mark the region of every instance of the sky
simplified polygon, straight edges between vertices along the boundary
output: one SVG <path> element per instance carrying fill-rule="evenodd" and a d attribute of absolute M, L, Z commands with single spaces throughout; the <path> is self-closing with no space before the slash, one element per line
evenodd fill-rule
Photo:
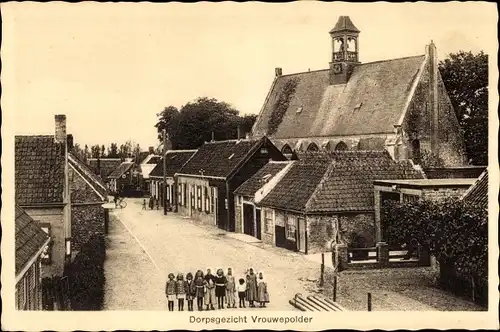
<path fill-rule="evenodd" d="M 2 109 L 4 113 L 4 125 L 14 126 L 16 134 L 53 134 L 55 114 L 67 114 L 68 132 L 73 134 L 75 142 L 84 145 L 119 143 L 131 139 L 145 148 L 158 144 L 155 125 L 159 111 L 169 104 L 178 107 L 199 97 L 213 97 L 231 104 L 245 114 L 258 114 L 274 78 L 275 67 L 282 67 L 283 74 L 328 68 L 331 56 L 331 42 L 328 32 L 335 24 L 339 15 L 348 15 L 359 30 L 360 62 L 367 62 L 423 54 L 426 46 L 433 39 L 442 60 L 447 54 L 461 50 L 476 52 L 491 49 L 496 29 L 496 6 L 484 3 L 407 3 L 403 4 L 375 3 L 354 4 L 349 3 L 298 2 L 289 4 L 237 3 L 156 4 L 146 3 L 22 3 L 2 4 L 3 33 L 2 50 Z"/>

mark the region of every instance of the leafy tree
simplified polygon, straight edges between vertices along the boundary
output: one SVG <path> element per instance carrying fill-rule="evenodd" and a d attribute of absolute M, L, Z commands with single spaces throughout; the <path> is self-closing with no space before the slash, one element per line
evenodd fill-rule
<path fill-rule="evenodd" d="M 106 153 L 105 145 L 103 144 L 101 147 L 101 158 L 105 157 Z"/>
<path fill-rule="evenodd" d="M 101 154 L 101 150 L 99 145 L 95 145 L 91 147 L 91 154 L 92 158 L 99 158 Z"/>
<path fill-rule="evenodd" d="M 165 127 L 170 144 L 173 149 L 190 149 L 197 148 L 202 145 L 205 141 L 211 141 L 213 132 L 214 140 L 224 140 L 237 138 L 237 129 L 240 124 L 243 129 L 249 130 L 255 120 L 256 116 L 250 115 L 243 117 L 239 116 L 239 111 L 235 109 L 228 103 L 211 98 L 202 97 L 181 107 L 179 111 L 173 106 L 166 107 L 163 112 L 159 114 L 159 121 L 155 126 L 157 129 L 160 142 L 162 142 L 162 131 Z"/>
<path fill-rule="evenodd" d="M 90 154 L 89 148 L 87 144 L 85 144 L 84 149 L 84 154 L 86 159 L 90 158 L 91 156 L 91 152 Z"/>
<path fill-rule="evenodd" d="M 450 56 L 439 64 L 440 72 L 461 126 L 464 132 L 465 143 L 467 155 L 471 163 L 477 165 L 486 165 L 488 160 L 488 55 L 481 51 L 476 54 L 469 52 L 460 51 L 449 55 Z"/>
<path fill-rule="evenodd" d="M 119 158 L 120 156 L 118 152 L 118 147 L 116 143 L 111 143 L 108 149 L 108 158 Z"/>

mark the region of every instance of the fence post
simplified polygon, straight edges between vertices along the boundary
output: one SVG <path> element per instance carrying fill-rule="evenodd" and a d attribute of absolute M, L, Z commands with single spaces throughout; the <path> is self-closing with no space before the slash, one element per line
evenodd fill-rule
<path fill-rule="evenodd" d="M 322 287 L 324 284 L 324 253 L 321 253 L 321 261 L 322 259 L 321 266 L 321 270 L 320 274 L 321 272 L 320 279 L 320 286 Z"/>
<path fill-rule="evenodd" d="M 368 304 L 367 302 L 368 307 L 368 311 L 371 312 L 372 310 L 372 298 L 371 293 L 366 294 L 368 295 L 367 298 Z"/>
<path fill-rule="evenodd" d="M 379 242 L 376 244 L 377 252 L 377 262 L 380 268 L 383 268 L 388 266 L 389 260 L 389 251 L 388 244 L 385 242 Z"/>
<path fill-rule="evenodd" d="M 333 302 L 336 302 L 337 296 L 337 277 L 335 274 L 333 281 Z"/>

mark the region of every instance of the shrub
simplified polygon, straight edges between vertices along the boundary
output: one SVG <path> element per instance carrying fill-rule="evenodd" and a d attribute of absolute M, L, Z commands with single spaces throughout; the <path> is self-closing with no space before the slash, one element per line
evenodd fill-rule
<path fill-rule="evenodd" d="M 83 245 L 81 250 L 74 259 L 67 267 L 65 273 L 68 276 L 71 304 L 72 310 L 101 310 L 104 298 L 104 288 L 105 278 L 104 273 L 105 245 L 104 236 L 101 234 L 96 234 L 90 238 L 88 242 Z"/>
<path fill-rule="evenodd" d="M 298 78 L 290 78 L 285 82 L 283 89 L 280 94 L 274 105 L 272 112 L 268 121 L 268 127 L 267 134 L 272 135 L 276 132 L 285 115 L 295 91 L 298 84 Z"/>

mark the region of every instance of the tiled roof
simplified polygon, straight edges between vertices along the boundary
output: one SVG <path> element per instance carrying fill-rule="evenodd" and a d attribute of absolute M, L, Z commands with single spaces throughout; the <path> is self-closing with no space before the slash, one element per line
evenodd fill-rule
<path fill-rule="evenodd" d="M 477 180 L 467 191 L 464 195 L 462 199 L 468 202 L 479 205 L 484 207 L 484 209 L 488 209 L 488 173 L 487 168 Z"/>
<path fill-rule="evenodd" d="M 178 151 L 174 150 L 170 150 L 166 152 L 166 177 L 173 177 L 175 173 L 179 172 L 186 163 L 194 154 L 197 150 L 180 150 Z M 148 176 L 152 177 L 163 177 L 163 158 L 160 159 L 155 167 Z"/>
<path fill-rule="evenodd" d="M 134 166 L 134 162 L 123 162 L 107 177 L 115 179 L 122 177 L 121 176 L 128 171 Z"/>
<path fill-rule="evenodd" d="M 336 32 L 347 31 L 356 32 L 360 32 L 354 25 L 350 19 L 349 16 L 340 16 L 335 26 L 330 32 L 331 33 Z"/>
<path fill-rule="evenodd" d="M 211 142 L 207 142 L 199 148 L 179 172 L 180 174 L 201 175 L 200 170 L 203 170 L 203 175 L 208 176 L 225 178 L 229 176 L 232 172 L 253 150 L 258 148 L 264 141 L 263 139 L 253 140 L 232 140 Z"/>
<path fill-rule="evenodd" d="M 26 265 L 42 248 L 49 238 L 48 236 L 26 212 L 16 205 L 15 210 L 15 265 L 16 277 Z"/>
<path fill-rule="evenodd" d="M 394 124 L 398 123 L 414 82 L 420 69 L 424 62 L 425 56 L 418 56 L 361 64 L 355 67 L 347 84 L 329 85 L 329 70 L 314 71 L 280 76 L 276 78 L 268 97 L 257 120 L 252 135 L 257 136 L 268 134 L 268 123 L 272 113 L 282 94 L 287 95 L 287 82 L 293 80 L 297 84 L 282 120 L 272 137 L 278 139 L 308 137 L 356 135 L 394 132 Z"/>
<path fill-rule="evenodd" d="M 137 157 L 138 160 L 136 160 L 138 164 L 143 162 L 150 154 L 149 151 L 142 151 L 142 153 L 141 151 Z"/>
<path fill-rule="evenodd" d="M 150 164 L 158 164 L 159 160 L 160 162 L 161 157 L 159 156 L 153 156 L 145 163 Z"/>
<path fill-rule="evenodd" d="M 90 167 L 80 160 L 74 155 L 71 152 L 68 156 L 68 160 L 69 164 L 77 170 L 92 187 L 99 195 L 105 198 L 107 197 L 107 191 L 106 186 L 101 178 L 94 173 L 90 168 Z"/>
<path fill-rule="evenodd" d="M 268 181 L 284 168 L 287 166 L 288 162 L 283 162 L 271 161 L 263 167 L 256 173 L 235 190 L 234 193 L 245 196 L 251 196 L 255 195 L 256 191 L 258 190 Z"/>
<path fill-rule="evenodd" d="M 100 168 L 104 177 L 108 177 L 122 162 L 120 158 L 103 158 L 99 160 L 100 166 Z M 92 169 L 93 169 L 96 174 L 99 174 L 98 167 L 98 160 L 96 159 L 89 159 L 88 161 L 91 168 Z"/>
<path fill-rule="evenodd" d="M 423 174 L 415 169 L 408 163 L 399 163 L 394 161 L 386 151 L 380 152 L 348 151 L 344 152 L 337 152 L 333 162 L 331 166 L 308 203 L 306 208 L 307 212 L 328 212 L 332 211 L 336 212 L 351 211 L 370 211 L 374 210 L 374 180 L 395 179 L 419 179 L 423 178 Z"/>
<path fill-rule="evenodd" d="M 15 196 L 16 204 L 21 205 L 31 205 L 51 203 L 63 203 L 64 167 L 64 145 L 59 143 L 55 143 L 54 136 L 50 135 L 44 136 L 15 136 Z"/>
<path fill-rule="evenodd" d="M 377 179 L 408 179 L 423 178 L 422 173 L 418 172 L 408 163 L 399 163 L 394 161 L 386 151 L 344 151 L 326 152 L 320 151 L 300 153 L 299 158 L 281 180 L 260 203 L 261 205 L 309 213 L 319 213 L 361 211 L 370 211 L 374 209 L 373 196 L 373 181 Z"/>

